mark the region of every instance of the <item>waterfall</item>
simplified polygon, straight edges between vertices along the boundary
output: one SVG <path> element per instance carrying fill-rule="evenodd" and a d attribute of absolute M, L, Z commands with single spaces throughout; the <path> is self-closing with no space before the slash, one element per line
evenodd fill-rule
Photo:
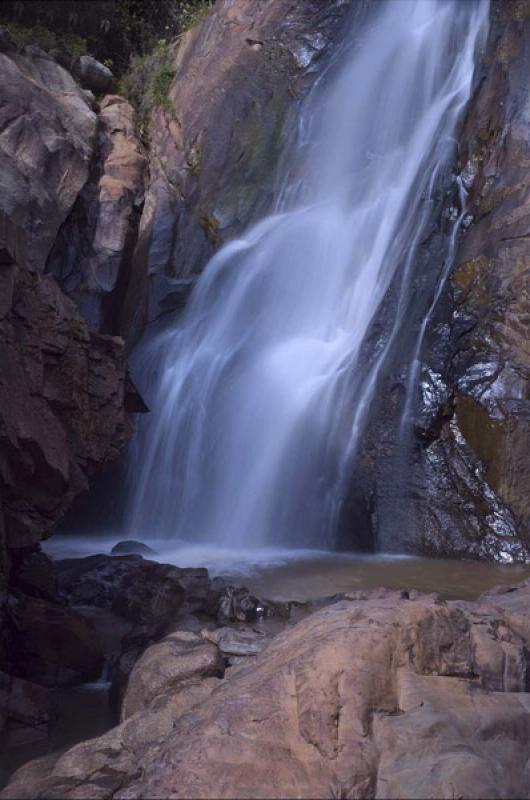
<path fill-rule="evenodd" d="M 487 25 L 488 0 L 387 0 L 375 3 L 361 36 L 355 26 L 302 106 L 297 144 L 284 155 L 289 168 L 273 213 L 217 252 L 201 275 L 185 312 L 172 326 L 143 343 L 135 357 L 135 375 L 152 411 L 141 420 L 132 460 L 128 528 L 137 537 L 161 537 L 233 547 L 269 546 L 334 548 L 338 516 L 363 423 L 377 388 L 378 373 L 392 342 L 404 324 L 415 254 L 428 220 L 437 178 L 455 155 L 455 130 L 472 88 L 475 55 Z M 399 284 L 391 329 L 378 355 L 366 365 L 360 355 L 365 336 L 392 281 Z"/>

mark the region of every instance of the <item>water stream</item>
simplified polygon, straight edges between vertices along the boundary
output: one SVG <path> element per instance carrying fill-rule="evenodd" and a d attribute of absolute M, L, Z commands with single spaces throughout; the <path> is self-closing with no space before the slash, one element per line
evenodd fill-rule
<path fill-rule="evenodd" d="M 297 167 L 285 173 L 274 212 L 217 253 L 200 277 L 186 312 L 169 328 L 148 339 L 135 356 L 135 377 L 152 411 L 141 422 L 132 457 L 127 529 L 134 538 L 165 538 L 175 542 L 197 542 L 223 548 L 281 547 L 334 549 L 338 520 L 360 433 L 377 388 L 379 371 L 404 323 L 415 255 L 430 214 L 437 179 L 454 156 L 456 129 L 472 89 L 475 56 L 487 26 L 488 0 L 390 0 L 376 3 L 361 36 L 354 26 L 301 109 L 298 140 L 282 161 Z M 367 367 L 360 357 L 362 343 L 390 285 L 399 281 L 392 325 L 380 351 Z M 412 354 L 412 381 L 419 353 Z"/>

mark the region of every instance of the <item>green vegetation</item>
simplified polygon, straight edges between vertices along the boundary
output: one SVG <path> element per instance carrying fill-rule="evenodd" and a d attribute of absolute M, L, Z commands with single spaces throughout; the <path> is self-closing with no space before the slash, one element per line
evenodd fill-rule
<path fill-rule="evenodd" d="M 144 131 L 152 110 L 156 107 L 160 107 L 170 114 L 174 116 L 176 112 L 170 97 L 170 89 L 175 73 L 170 45 L 165 39 L 161 39 L 153 50 L 145 55 L 136 55 L 131 58 L 129 68 L 122 78 L 119 85 L 119 92 L 127 97 L 137 108 L 141 127 Z"/>
<path fill-rule="evenodd" d="M 12 32 L 20 45 L 34 43 L 46 50 L 55 47 L 55 41 L 50 41 L 50 37 L 56 37 L 76 56 L 88 52 L 102 62 L 111 61 L 113 70 L 117 76 L 123 75 L 129 68 L 130 59 L 136 55 L 145 56 L 153 51 L 160 39 L 172 40 L 204 19 L 213 5 L 213 0 L 68 0 L 68 4 L 62 0 L 0 0 L 0 24 L 15 28 Z"/>
<path fill-rule="evenodd" d="M 169 96 L 170 87 L 176 72 L 172 64 L 170 53 L 170 48 L 165 40 L 161 40 L 155 49 L 154 54 L 157 65 L 149 76 L 147 88 L 148 99 L 152 102 L 154 106 L 160 106 L 170 113 L 174 114 L 175 110 Z"/>
<path fill-rule="evenodd" d="M 74 58 L 89 53 L 112 69 L 117 79 L 117 91 L 128 98 L 137 109 L 141 137 L 146 141 L 148 122 L 154 108 L 161 108 L 176 117 L 176 111 L 170 97 L 171 85 L 176 73 L 171 42 L 204 20 L 214 5 L 214 0 L 89 0 L 69 0 L 67 14 L 63 0 L 0 0 L 0 24 L 5 24 L 19 47 L 33 44 L 48 52 L 55 49 L 67 52 Z"/>
<path fill-rule="evenodd" d="M 59 32 L 53 31 L 38 23 L 31 26 L 23 25 L 17 22 L 9 22 L 7 26 L 10 33 L 18 47 L 24 47 L 30 45 L 36 45 L 45 51 L 49 51 L 53 49 L 66 49 L 73 57 L 77 57 L 86 54 L 88 49 L 86 40 L 76 34 L 69 32 Z"/>
<path fill-rule="evenodd" d="M 213 0 L 198 0 L 198 2 L 182 2 L 180 10 L 180 32 L 183 33 L 191 29 L 200 23 L 206 18 L 213 6 Z"/>

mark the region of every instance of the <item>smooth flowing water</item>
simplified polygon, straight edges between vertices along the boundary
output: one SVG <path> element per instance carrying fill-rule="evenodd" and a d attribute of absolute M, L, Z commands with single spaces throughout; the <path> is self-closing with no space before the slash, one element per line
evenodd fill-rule
<path fill-rule="evenodd" d="M 376 3 L 361 32 L 354 25 L 301 110 L 298 141 L 283 160 L 294 168 L 284 176 L 275 211 L 237 240 L 229 243 L 212 259 L 199 280 L 185 314 L 173 326 L 143 344 L 136 357 L 135 375 L 152 411 L 141 422 L 132 460 L 128 528 L 134 537 L 166 537 L 176 541 L 213 543 L 224 548 L 275 546 L 333 549 L 340 511 L 360 431 L 377 387 L 378 372 L 403 323 L 414 258 L 428 219 L 437 179 L 455 153 L 455 130 L 471 91 L 476 51 L 487 24 L 488 0 L 390 0 Z M 358 358 L 365 335 L 393 278 L 400 281 L 390 335 L 369 368 Z"/>

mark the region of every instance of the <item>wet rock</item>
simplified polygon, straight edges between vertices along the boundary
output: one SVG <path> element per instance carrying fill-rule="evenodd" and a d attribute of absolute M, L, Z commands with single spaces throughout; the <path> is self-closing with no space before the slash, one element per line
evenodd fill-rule
<path fill-rule="evenodd" d="M 435 438 L 422 453 L 416 479 L 423 482 L 426 499 L 417 510 L 422 550 L 435 554 L 452 553 L 509 562 L 530 560 L 530 472 L 527 455 L 530 444 L 530 378 L 526 342 L 528 337 L 524 288 L 528 279 L 528 223 L 530 212 L 526 188 L 529 177 L 528 147 L 529 127 L 526 103 L 519 89 L 530 66 L 529 57 L 524 45 L 530 33 L 530 18 L 520 14 L 518 2 L 493 4 L 489 40 L 479 69 L 484 76 L 470 105 L 461 138 L 460 170 L 468 192 L 469 225 L 463 233 L 447 292 L 450 302 L 445 304 L 446 339 L 450 349 L 442 376 L 451 397 L 451 414 L 443 414 Z M 431 334 L 424 361 L 430 365 L 437 338 Z"/>
<path fill-rule="evenodd" d="M 117 543 L 111 550 L 112 555 L 127 555 L 136 554 L 144 556 L 155 555 L 155 551 L 147 545 L 141 542 L 134 540 L 125 540 Z"/>
<path fill-rule="evenodd" d="M 134 666 L 130 674 L 122 706 L 122 720 L 151 705 L 155 699 L 163 695 L 169 695 L 173 697 L 180 692 L 188 692 L 190 687 L 207 678 L 221 677 L 225 669 L 218 648 L 215 644 L 189 632 L 176 632 L 167 637 L 159 643 L 148 648 Z"/>
<path fill-rule="evenodd" d="M 530 600 L 530 582 L 519 587 L 488 594 L 476 603 L 445 602 L 417 593 L 382 591 L 355 593 L 319 610 L 276 638 L 247 665 L 228 671 L 225 680 L 212 679 L 215 689 L 205 686 L 199 700 L 177 683 L 176 691 L 157 695 L 159 683 L 154 685 L 155 698 L 106 735 L 74 747 L 36 775 L 30 764 L 17 772 L 2 797 L 76 797 L 79 785 L 90 796 L 127 798 L 179 794 L 183 796 L 352 797 L 418 797 L 423 796 L 524 797 L 527 781 L 525 766 L 530 755 L 530 702 L 524 679 Z M 152 674 L 159 676 L 166 659 L 161 659 Z"/>
<path fill-rule="evenodd" d="M 208 599 L 208 612 L 222 622 L 232 621 L 247 622 L 252 622 L 265 614 L 265 604 L 261 600 L 254 596 L 244 587 L 226 586 L 222 579 L 213 582 Z"/>
<path fill-rule="evenodd" d="M 530 22 L 517 2 L 491 4 L 489 39 L 477 62 L 477 81 L 460 134 L 460 159 L 452 166 L 467 188 L 467 224 L 461 229 L 452 271 L 429 319 L 412 397 L 407 394 L 419 327 L 428 309 L 421 304 L 435 293 L 433 278 L 439 275 L 447 255 L 448 218 L 455 213 L 455 183 L 449 176 L 439 179 L 443 202 L 435 194 L 429 226 L 415 263 L 410 318 L 405 321 L 378 376 L 378 388 L 352 472 L 350 494 L 345 503 L 341 523 L 341 545 L 427 555 L 488 559 L 506 563 L 530 560 L 530 474 L 528 465 L 530 380 L 526 350 L 527 325 L 524 287 L 528 278 L 527 198 L 529 129 L 526 99 L 519 89 L 530 67 L 526 47 Z M 384 341 L 397 299 L 397 287 L 391 285 L 363 346 L 362 363 L 369 363 Z"/>
<path fill-rule="evenodd" d="M 98 555 L 80 559 L 67 559 L 56 562 L 60 589 L 72 604 L 91 605 L 112 610 L 116 614 L 139 626 L 145 625 L 152 631 L 159 634 L 172 623 L 185 599 L 185 591 L 181 582 L 186 576 L 186 570 L 145 560 L 140 555 L 122 556 Z"/>
<path fill-rule="evenodd" d="M 62 607 L 36 598 L 21 597 L 13 600 L 8 609 L 12 646 L 10 654 L 10 673 L 47 687 L 68 686 L 99 678 L 103 663 L 103 651 L 95 631 L 79 613 L 66 607 Z"/>
<path fill-rule="evenodd" d="M 75 62 L 73 70 L 75 75 L 83 87 L 97 94 L 101 94 L 108 91 L 113 81 L 113 75 L 111 70 L 106 66 L 89 55 L 83 55 Z"/>

